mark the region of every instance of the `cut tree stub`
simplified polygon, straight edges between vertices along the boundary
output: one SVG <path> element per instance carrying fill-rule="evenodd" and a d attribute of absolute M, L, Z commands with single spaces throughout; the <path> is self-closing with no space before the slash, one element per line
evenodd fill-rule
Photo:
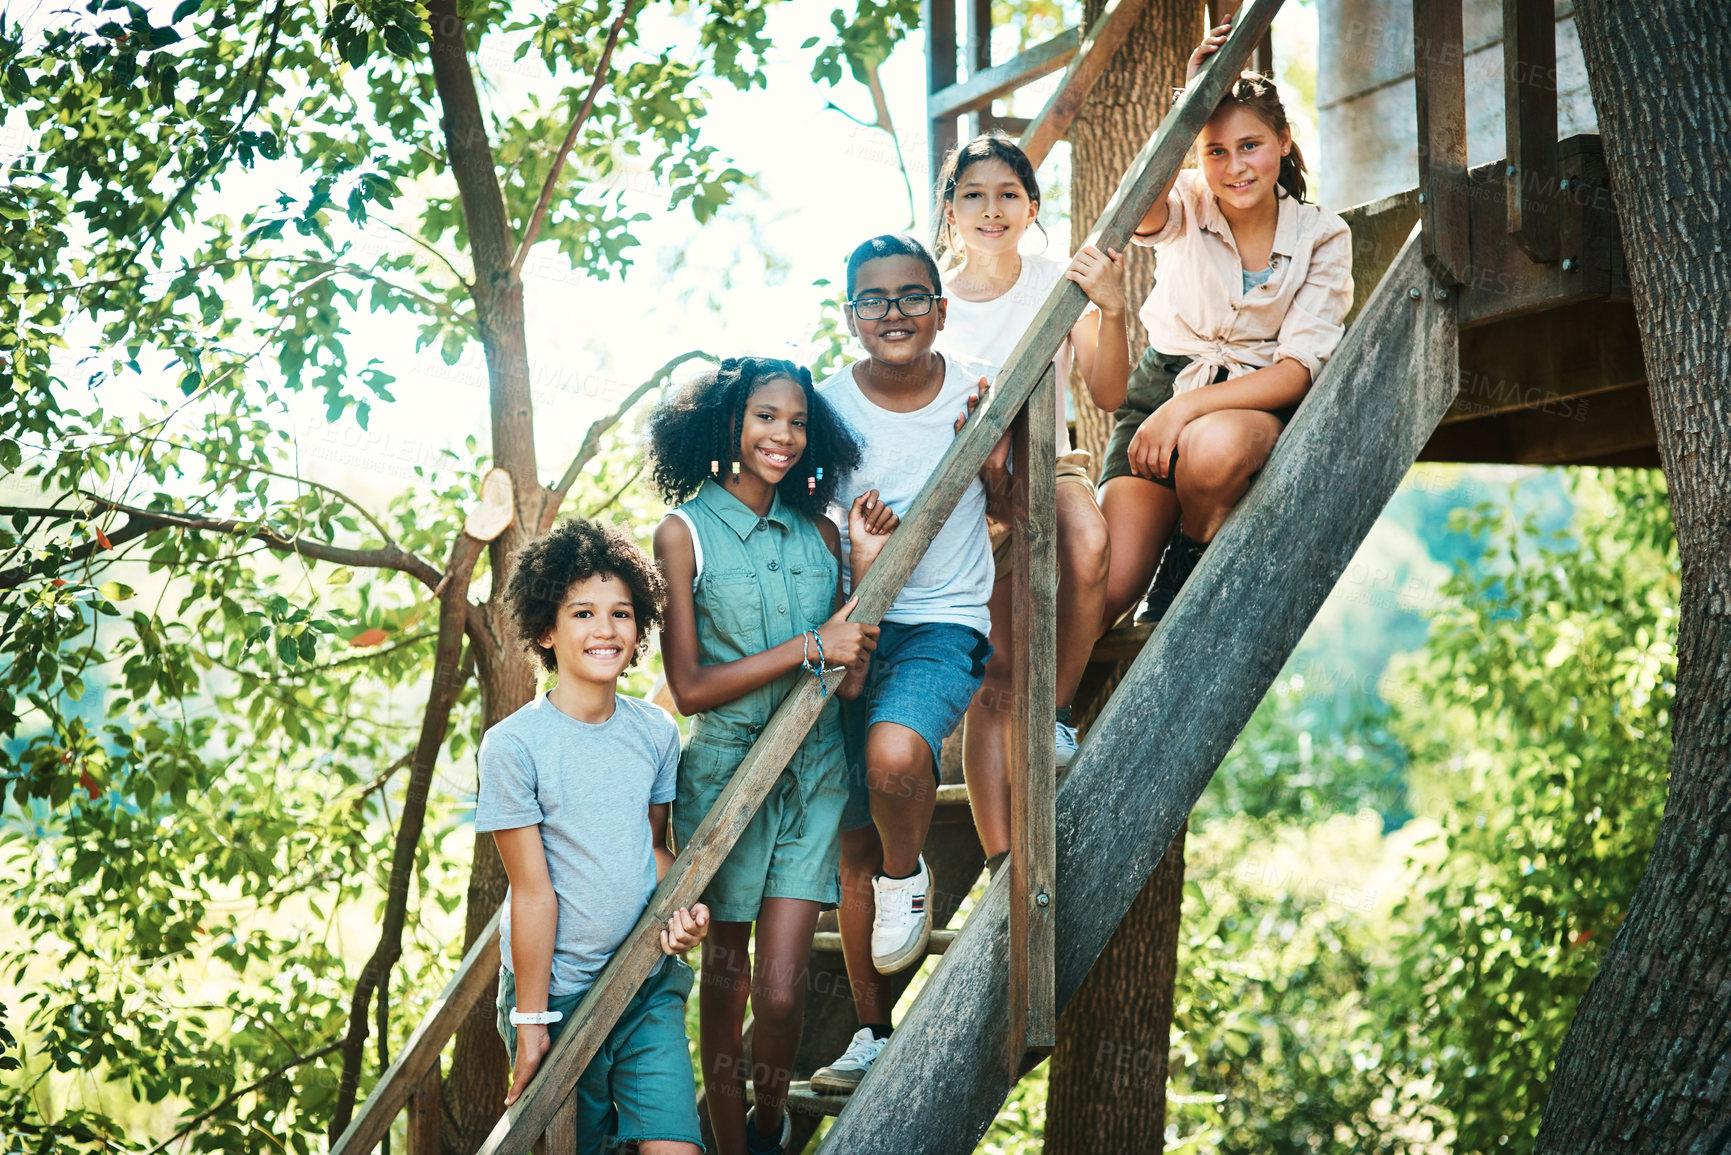
<path fill-rule="evenodd" d="M 513 523 L 515 516 L 514 489 L 510 474 L 503 468 L 492 468 L 483 478 L 481 488 L 481 503 L 467 515 L 463 531 L 480 542 L 491 542 Z"/>

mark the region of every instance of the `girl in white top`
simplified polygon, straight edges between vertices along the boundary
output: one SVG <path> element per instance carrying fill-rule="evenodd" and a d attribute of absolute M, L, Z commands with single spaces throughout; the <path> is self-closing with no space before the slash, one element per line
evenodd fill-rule
<path fill-rule="evenodd" d="M 1130 609 L 1155 577 L 1144 621 L 1159 621 L 1211 540 L 1263 467 L 1279 435 L 1340 340 L 1352 298 L 1351 237 L 1341 218 L 1305 202 L 1304 166 L 1274 84 L 1257 73 L 1242 74 L 1198 137 L 1198 169 L 1179 172 L 1137 227 L 1136 241 L 1159 248 L 1157 282 L 1141 312 L 1151 345 L 1132 377 L 1102 473 L 1102 501 L 1113 544 L 1104 630 Z M 1191 79 L 1226 39 L 1229 23 L 1211 30 L 1189 60 Z"/>
<path fill-rule="evenodd" d="M 1019 250 L 1024 234 L 1037 220 L 1041 197 L 1034 169 L 1025 153 L 1005 135 L 996 133 L 975 138 L 950 153 L 938 182 L 938 205 L 944 221 L 938 252 L 956 262 L 946 275 L 947 312 L 936 348 L 990 364 L 994 380 L 1060 277 L 1077 282 L 1094 303 L 1077 322 L 1058 353 L 1054 451 L 1058 456 L 1056 512 L 1058 561 L 1056 682 L 1058 714 L 1054 721 L 1057 765 L 1066 766 L 1076 750 L 1075 731 L 1068 726 L 1070 705 L 1086 666 L 1104 607 L 1109 560 L 1107 525 L 1094 495 L 1089 453 L 1072 451 L 1065 420 L 1069 368 L 1074 358 L 1093 403 L 1109 413 L 1123 404 L 1130 369 L 1120 254 L 1086 246 L 1067 264 Z M 963 762 L 976 822 L 985 852 L 994 862 L 1008 850 L 1010 834 L 1007 773 L 1012 669 L 1027 656 L 1015 654 L 1012 642 L 1007 524 L 993 523 L 996 580 L 990 601 L 992 654 L 982 688 L 967 713 Z M 995 457 L 982 474 L 991 495 L 1008 493 L 1008 479 Z"/>

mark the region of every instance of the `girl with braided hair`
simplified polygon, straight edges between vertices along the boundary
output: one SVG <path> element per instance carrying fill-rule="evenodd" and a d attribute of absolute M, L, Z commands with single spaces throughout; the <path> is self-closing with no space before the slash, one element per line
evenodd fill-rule
<path fill-rule="evenodd" d="M 654 550 L 670 591 L 660 640 L 667 683 L 679 711 L 692 719 L 690 741 L 681 755 L 672 823 L 681 844 L 689 840 L 786 694 L 804 677 L 817 677 L 832 698 L 705 892 L 712 928 L 704 946 L 700 998 L 700 1051 L 716 1147 L 725 1155 L 780 1152 L 791 1134 L 784 1103 L 801 1031 L 809 951 L 820 908 L 839 903 L 837 831 L 850 793 L 836 695 L 857 693 L 880 628 L 846 621 L 855 603 L 842 595 L 840 530 L 825 514 L 842 476 L 859 465 L 862 449 L 834 408 L 814 391 L 810 371 L 786 360 L 729 358 L 657 409 L 649 423 L 652 480 L 673 509 L 654 533 Z M 851 580 L 860 582 L 898 522 L 894 512 L 872 491 L 858 495 L 849 512 Z M 752 1074 L 757 1107 L 747 1116 L 742 1034 L 748 996 L 755 1012 Z M 748 952 L 755 922 L 757 958 Z"/>

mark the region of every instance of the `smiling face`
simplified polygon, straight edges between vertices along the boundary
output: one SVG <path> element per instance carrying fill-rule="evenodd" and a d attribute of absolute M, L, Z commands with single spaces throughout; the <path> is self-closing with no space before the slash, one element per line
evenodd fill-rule
<path fill-rule="evenodd" d="M 554 626 L 539 639 L 538 644 L 553 651 L 557 660 L 560 680 L 571 678 L 590 683 L 609 683 L 617 679 L 631 663 L 640 636 L 630 585 L 615 574 L 599 573 L 570 584 L 558 609 Z"/>
<path fill-rule="evenodd" d="M 783 375 L 763 380 L 748 396 L 743 415 L 738 458 L 744 470 L 761 479 L 772 488 L 778 485 L 801 458 L 806 448 L 808 417 L 806 395 L 798 383 Z"/>
<path fill-rule="evenodd" d="M 1289 133 L 1278 133 L 1253 112 L 1241 105 L 1231 105 L 1213 116 L 1205 126 L 1199 145 L 1202 172 L 1210 189 L 1225 207 L 1243 212 L 1262 208 L 1276 196 L 1282 155 L 1291 145 Z"/>
<path fill-rule="evenodd" d="M 943 325 L 947 302 L 939 297 L 926 315 L 910 318 L 903 316 L 899 308 L 892 305 L 885 317 L 875 320 L 859 319 L 852 308 L 847 310 L 848 326 L 872 358 L 887 365 L 899 367 L 923 365 Z M 924 262 L 914 256 L 896 254 L 871 259 L 860 264 L 855 274 L 852 296 L 856 300 L 869 297 L 892 299 L 915 293 L 937 294 Z"/>
<path fill-rule="evenodd" d="M 946 218 L 966 254 L 995 254 L 1015 252 L 1022 235 L 1037 217 L 1038 203 L 1030 199 L 1027 190 L 1010 165 L 999 159 L 991 158 L 971 163 L 961 174 L 952 197 L 946 204 Z"/>

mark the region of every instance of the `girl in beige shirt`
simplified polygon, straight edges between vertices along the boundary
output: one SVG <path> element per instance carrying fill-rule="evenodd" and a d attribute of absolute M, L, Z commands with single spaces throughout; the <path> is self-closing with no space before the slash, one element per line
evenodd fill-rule
<path fill-rule="evenodd" d="M 1340 339 L 1352 296 L 1350 233 L 1341 218 L 1305 201 L 1304 164 L 1273 82 L 1245 72 L 1216 110 L 1198 139 L 1198 168 L 1180 171 L 1138 226 L 1136 240 L 1160 250 L 1156 285 L 1139 313 L 1151 342 L 1129 383 L 1126 405 L 1119 409 L 1102 476 L 1102 503 L 1111 543 L 1104 628 L 1110 628 L 1156 580 L 1141 621 L 1158 621 L 1214 536 L 1260 471 L 1281 432 Z M 1229 24 L 1213 28 L 1190 59 L 1190 78 L 1225 40 Z"/>

